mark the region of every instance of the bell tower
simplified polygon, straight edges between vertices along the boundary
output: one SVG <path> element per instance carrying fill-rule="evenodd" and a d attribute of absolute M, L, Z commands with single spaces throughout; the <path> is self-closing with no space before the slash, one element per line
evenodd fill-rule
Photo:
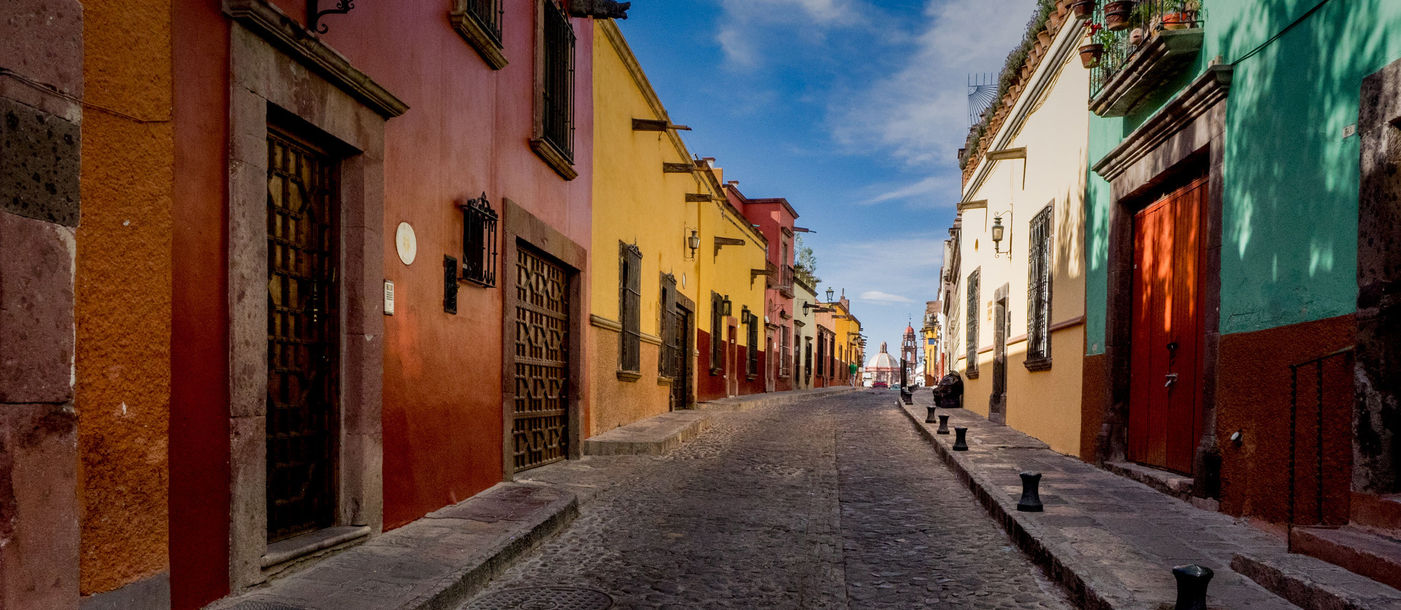
<path fill-rule="evenodd" d="M 902 387 L 908 386 L 913 380 L 913 374 L 918 358 L 918 351 L 915 332 L 911 325 L 908 325 L 904 332 L 901 349 L 901 383 Z"/>

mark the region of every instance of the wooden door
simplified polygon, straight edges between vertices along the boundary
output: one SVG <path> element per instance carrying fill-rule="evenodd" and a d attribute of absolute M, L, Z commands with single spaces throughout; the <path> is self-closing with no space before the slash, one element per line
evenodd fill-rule
<path fill-rule="evenodd" d="M 1207 194 L 1206 178 L 1201 178 L 1164 196 L 1134 216 L 1133 316 L 1129 420 L 1129 459 L 1138 462 L 1187 474 L 1192 472 L 1194 451 L 1201 432 L 1200 388 L 1202 323 L 1199 272 L 1202 254 L 1201 217 Z"/>
<path fill-rule="evenodd" d="M 520 471 L 565 459 L 568 455 L 569 359 L 568 341 L 571 324 L 569 313 L 568 274 L 565 268 L 521 246 L 517 251 L 515 294 L 514 378 L 515 386 L 512 427 L 514 472 Z"/>
<path fill-rule="evenodd" d="M 1006 423 L 1006 393 L 1007 387 L 1006 376 L 1008 328 L 1009 321 L 1008 310 L 1008 300 L 1004 297 L 999 297 L 994 304 L 994 336 L 992 389 L 989 401 L 989 420 L 998 423 Z M 998 293 L 1005 293 L 1005 289 L 998 289 Z"/>
<path fill-rule="evenodd" d="M 338 431 L 339 299 L 336 275 L 340 239 L 334 199 L 338 190 L 336 161 L 324 151 L 289 134 L 273 131 L 268 134 L 267 266 L 269 275 L 267 301 L 267 338 L 266 485 L 267 535 L 270 542 L 334 525 L 336 499 L 334 491 Z"/>

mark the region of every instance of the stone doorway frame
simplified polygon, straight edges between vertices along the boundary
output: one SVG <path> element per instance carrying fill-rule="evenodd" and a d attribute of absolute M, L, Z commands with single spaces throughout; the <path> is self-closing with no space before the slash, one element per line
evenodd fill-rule
<path fill-rule="evenodd" d="M 1401 317 L 1401 277 L 1388 277 L 1388 271 L 1401 263 L 1401 239 L 1395 237 L 1395 223 L 1401 222 L 1397 201 L 1401 201 L 1401 180 L 1396 177 L 1401 167 L 1401 59 L 1365 78 L 1360 89 L 1358 132 L 1361 138 L 1357 262 L 1358 297 L 1356 316 L 1357 330 L 1354 359 L 1355 401 L 1353 420 L 1353 465 L 1351 488 L 1355 494 L 1390 494 L 1401 490 L 1401 436 L 1387 424 L 1401 414 L 1401 364 L 1397 363 L 1399 333 L 1394 329 Z"/>
<path fill-rule="evenodd" d="M 1202 321 L 1204 332 L 1199 376 L 1201 383 L 1202 426 L 1193 461 L 1193 495 L 1200 498 L 1220 497 L 1220 454 L 1216 432 L 1216 370 L 1219 357 L 1219 324 L 1222 197 L 1224 185 L 1225 118 L 1233 68 L 1224 64 L 1211 66 L 1091 167 L 1111 185 L 1108 251 L 1105 361 L 1107 365 L 1103 425 L 1097 436 L 1097 463 L 1124 461 L 1127 455 L 1130 364 L 1133 309 L 1133 206 L 1165 183 L 1205 160 L 1208 176 L 1208 197 L 1202 220 L 1206 255 L 1199 268 Z"/>
<path fill-rule="evenodd" d="M 230 586 L 233 593 L 244 591 L 291 565 L 358 541 L 382 531 L 382 442 L 381 425 L 383 325 L 382 313 L 384 192 L 383 159 L 385 121 L 406 111 L 407 106 L 353 67 L 344 58 L 315 39 L 304 37 L 300 25 L 264 0 L 225 0 L 222 11 L 231 18 L 228 174 L 228 261 L 230 412 Z M 341 159 L 339 193 L 341 298 L 340 426 L 335 526 L 271 545 L 267 542 L 266 437 L 267 133 L 270 121 L 313 133 Z"/>

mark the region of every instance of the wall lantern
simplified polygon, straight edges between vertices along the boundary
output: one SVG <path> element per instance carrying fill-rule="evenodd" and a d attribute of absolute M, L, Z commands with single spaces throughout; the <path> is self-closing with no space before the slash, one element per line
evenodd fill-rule
<path fill-rule="evenodd" d="M 994 256 L 996 257 L 1002 254 L 1008 254 L 1010 259 L 1011 247 L 1006 251 L 1000 250 L 1000 245 L 1005 236 L 1005 232 L 1006 228 L 1004 227 L 1002 217 L 1010 215 L 1010 210 L 994 217 L 991 229 L 991 238 L 994 243 Z"/>
<path fill-rule="evenodd" d="M 721 306 L 722 315 L 727 316 L 732 315 L 732 301 L 728 297 L 724 297 L 722 301 Z"/>
<path fill-rule="evenodd" d="M 698 234 L 697 230 L 691 230 L 690 236 L 686 238 L 687 247 L 691 250 L 691 258 L 695 258 L 697 251 L 701 244 L 701 240 Z"/>
<path fill-rule="evenodd" d="M 828 304 L 834 301 L 834 291 L 830 286 L 825 292 Z"/>

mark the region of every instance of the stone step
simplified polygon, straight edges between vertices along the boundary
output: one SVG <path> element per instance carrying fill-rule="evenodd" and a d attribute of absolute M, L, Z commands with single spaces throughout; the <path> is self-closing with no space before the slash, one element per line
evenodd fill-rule
<path fill-rule="evenodd" d="M 665 455 L 708 429 L 710 415 L 702 411 L 686 410 L 666 413 L 611 430 L 584 440 L 582 450 L 585 455 Z"/>
<path fill-rule="evenodd" d="M 1351 521 L 1357 525 L 1401 532 L 1401 495 L 1394 494 L 1388 495 L 1377 495 L 1358 493 L 1353 493 L 1351 500 Z"/>
<path fill-rule="evenodd" d="M 1338 528 L 1294 528 L 1290 534 L 1290 547 L 1293 552 L 1318 558 L 1395 588 L 1401 588 L 1401 541 L 1375 532 L 1356 527 L 1349 526 Z"/>

